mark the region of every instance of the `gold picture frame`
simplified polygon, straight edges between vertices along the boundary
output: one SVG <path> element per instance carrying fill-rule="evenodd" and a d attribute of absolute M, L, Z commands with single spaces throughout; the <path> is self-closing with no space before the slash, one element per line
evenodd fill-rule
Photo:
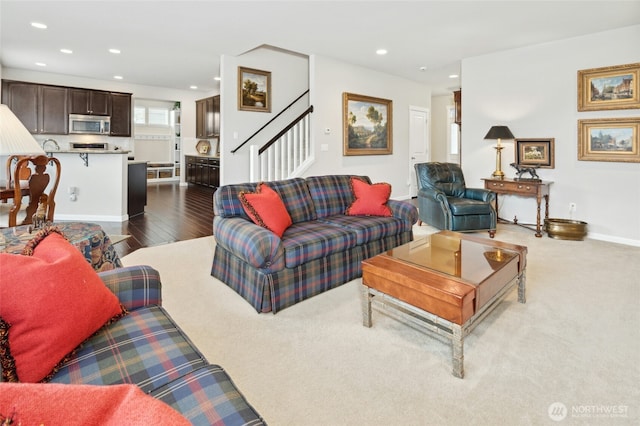
<path fill-rule="evenodd" d="M 639 84 L 640 80 L 640 62 L 622 65 L 580 70 L 578 72 L 578 111 L 610 110 L 619 109 L 635 109 L 640 108 Z"/>
<path fill-rule="evenodd" d="M 243 67 L 238 67 L 238 109 L 244 111 L 271 112 L 271 72 Z"/>
<path fill-rule="evenodd" d="M 542 168 L 555 168 L 554 150 L 555 140 L 554 138 L 529 138 L 527 139 L 515 139 L 515 161 L 517 165 L 526 166 L 530 166 Z"/>
<path fill-rule="evenodd" d="M 388 155 L 393 153 L 392 132 L 392 100 L 344 92 L 343 97 L 343 155 L 347 156 L 366 155 Z"/>
<path fill-rule="evenodd" d="M 640 162 L 639 134 L 640 130 L 640 117 L 626 118 L 590 119 L 578 120 L 578 160 L 585 161 L 630 162 Z"/>

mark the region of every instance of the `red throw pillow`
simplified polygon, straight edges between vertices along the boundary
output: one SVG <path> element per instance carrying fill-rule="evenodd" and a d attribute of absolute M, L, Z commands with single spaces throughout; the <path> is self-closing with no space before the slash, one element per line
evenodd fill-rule
<path fill-rule="evenodd" d="M 122 425 L 169 425 L 174 426 L 191 424 L 187 419 L 169 405 L 146 394 L 137 385 L 125 384 L 105 386 L 49 383 L 45 384 L 17 383 L 0 383 L 0 424 L 31 425 L 61 425 L 66 424 L 111 426 Z"/>
<path fill-rule="evenodd" d="M 274 190 L 264 183 L 260 183 L 255 193 L 240 192 L 239 197 L 245 211 L 252 221 L 258 225 L 268 229 L 280 237 L 281 237 L 287 228 L 292 225 L 292 220 L 280 196 Z"/>
<path fill-rule="evenodd" d="M 108 322 L 121 316 L 126 312 L 121 306 L 118 299 L 105 285 L 78 249 L 68 242 L 57 230 L 44 229 L 27 246 L 26 252 L 32 255 L 0 253 L 0 357 L 3 381 L 37 382 L 46 380 L 57 371 L 57 367 L 85 340 Z"/>
<path fill-rule="evenodd" d="M 351 182 L 352 192 L 356 200 L 346 209 L 346 215 L 388 216 L 392 216 L 392 212 L 390 208 L 387 204 L 391 193 L 391 185 L 387 183 L 383 183 L 369 184 L 360 178 L 352 177 Z"/>

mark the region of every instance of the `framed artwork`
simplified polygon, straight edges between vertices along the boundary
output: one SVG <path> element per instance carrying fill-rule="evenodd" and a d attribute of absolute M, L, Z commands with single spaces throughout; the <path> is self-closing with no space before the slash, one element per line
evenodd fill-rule
<path fill-rule="evenodd" d="M 640 63 L 606 67 L 582 70 L 578 71 L 578 111 L 608 110 L 617 109 L 635 109 L 640 108 L 640 96 L 638 92 L 640 76 Z"/>
<path fill-rule="evenodd" d="M 638 137 L 640 130 L 640 118 L 635 117 L 631 118 L 620 118 L 598 119 L 578 120 L 578 160 L 589 161 L 632 162 L 640 162 L 640 153 Z"/>
<path fill-rule="evenodd" d="M 392 101 L 390 100 L 344 92 L 343 97 L 343 155 L 347 156 L 362 155 L 385 155 L 392 154 Z"/>
<path fill-rule="evenodd" d="M 555 138 L 540 139 L 536 138 L 534 139 L 515 139 L 515 161 L 517 165 L 545 168 L 555 168 L 554 157 L 554 146 Z"/>
<path fill-rule="evenodd" d="M 242 67 L 238 67 L 238 109 L 245 111 L 271 112 L 271 72 Z"/>

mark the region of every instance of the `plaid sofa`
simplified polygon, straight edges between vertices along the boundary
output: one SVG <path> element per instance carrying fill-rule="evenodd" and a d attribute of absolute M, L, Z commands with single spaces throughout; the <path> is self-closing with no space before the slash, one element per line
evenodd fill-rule
<path fill-rule="evenodd" d="M 239 197 L 241 191 L 252 192 L 256 191 L 256 183 L 233 184 L 220 187 L 214 194 L 214 214 L 213 229 L 216 245 L 211 274 L 228 285 L 243 297 L 259 312 L 276 312 L 308 298 L 341 285 L 361 276 L 361 261 L 412 240 L 412 225 L 418 221 L 418 211 L 411 202 L 388 200 L 394 217 L 348 216 L 343 214 L 354 200 L 350 183 L 351 175 L 327 175 L 267 182 L 282 198 L 293 223 L 285 232 L 282 239 L 268 230 L 253 223 L 243 209 Z M 369 177 L 359 176 L 370 183 Z"/>
<path fill-rule="evenodd" d="M 51 383 L 103 385 L 124 384 L 136 384 L 145 392 L 173 407 L 195 425 L 265 425 L 263 419 L 248 403 L 222 368 L 208 363 L 206 359 L 161 306 L 161 284 L 158 272 L 149 266 L 132 266 L 99 273 L 103 281 L 116 295 L 129 312 L 126 316 L 102 329 L 81 346 L 53 377 Z"/>

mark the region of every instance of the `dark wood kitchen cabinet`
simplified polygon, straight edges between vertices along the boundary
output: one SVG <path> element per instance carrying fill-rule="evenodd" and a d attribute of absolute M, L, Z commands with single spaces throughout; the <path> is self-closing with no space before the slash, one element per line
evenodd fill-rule
<path fill-rule="evenodd" d="M 110 117 L 111 115 L 110 132 L 110 136 L 118 136 L 127 137 L 131 136 L 131 94 L 121 93 L 114 93 L 113 91 L 110 95 L 111 99 L 111 108 Z"/>
<path fill-rule="evenodd" d="M 110 114 L 110 105 L 111 97 L 110 92 L 84 89 L 73 88 L 69 90 L 69 113 L 72 114 L 98 115 L 102 115 L 106 116 Z"/>
<path fill-rule="evenodd" d="M 219 136 L 220 118 L 220 96 L 217 95 L 212 97 L 201 99 L 196 101 L 196 138 L 211 138 Z"/>
<path fill-rule="evenodd" d="M 215 188 L 219 187 L 220 180 L 219 177 L 219 158 L 199 156 L 185 156 L 185 158 L 187 169 L 186 181 L 189 183 Z"/>
<path fill-rule="evenodd" d="M 67 106 L 68 88 L 64 87 L 5 80 L 2 80 L 2 103 L 6 104 L 32 134 L 68 134 L 68 111 Z"/>
<path fill-rule="evenodd" d="M 196 101 L 196 138 L 204 138 L 205 130 L 205 100 L 201 99 Z"/>

